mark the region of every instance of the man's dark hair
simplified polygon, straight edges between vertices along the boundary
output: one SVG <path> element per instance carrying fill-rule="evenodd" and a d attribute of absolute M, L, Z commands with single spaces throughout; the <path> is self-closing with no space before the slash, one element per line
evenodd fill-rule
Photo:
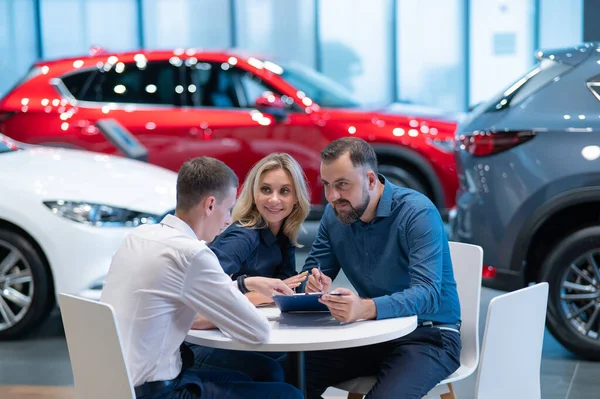
<path fill-rule="evenodd" d="M 354 167 L 365 166 L 373 170 L 376 175 L 378 171 L 377 157 L 372 147 L 365 141 L 361 139 L 353 137 L 343 137 L 332 142 L 323 149 L 321 153 L 321 160 L 325 163 L 329 163 L 335 161 L 345 153 L 349 153 L 350 159 Z"/>
<path fill-rule="evenodd" d="M 194 207 L 206 197 L 211 195 L 215 197 L 219 202 L 223 200 L 228 190 L 232 187 L 237 188 L 239 184 L 238 178 L 232 170 L 226 164 L 219 160 L 209 157 L 202 156 L 190 160 L 184 163 L 178 172 L 176 196 L 177 198 L 177 210 L 183 211 L 187 211 Z"/>

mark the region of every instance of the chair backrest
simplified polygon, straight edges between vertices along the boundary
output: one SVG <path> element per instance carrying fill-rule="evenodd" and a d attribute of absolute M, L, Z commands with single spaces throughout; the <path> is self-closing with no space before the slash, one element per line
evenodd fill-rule
<path fill-rule="evenodd" d="M 493 298 L 489 305 L 487 318 L 482 348 L 481 359 L 476 385 L 476 397 L 488 399 L 505 398 L 516 398 L 539 399 L 541 395 L 540 378 L 541 358 L 548 296 L 548 283 L 542 283 Z"/>
<path fill-rule="evenodd" d="M 113 309 L 110 305 L 65 294 L 59 294 L 59 301 L 74 379 L 76 397 L 80 399 L 104 399 L 109 398 L 134 399 L 135 395 L 123 354 L 116 320 Z"/>
<path fill-rule="evenodd" d="M 461 316 L 462 320 L 461 333 L 462 350 L 461 353 L 461 364 L 474 370 L 478 363 L 479 359 L 479 321 L 481 290 L 481 284 L 483 261 L 483 251 L 481 247 L 469 244 L 454 242 L 450 242 L 449 245 L 458 294 L 461 306 Z"/>

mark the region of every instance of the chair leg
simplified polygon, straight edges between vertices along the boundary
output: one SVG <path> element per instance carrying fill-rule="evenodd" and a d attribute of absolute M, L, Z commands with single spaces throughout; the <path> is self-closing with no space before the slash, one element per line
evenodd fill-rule
<path fill-rule="evenodd" d="M 453 387 L 451 383 L 447 384 L 449 390 L 450 391 L 446 393 L 441 395 L 440 398 L 441 399 L 457 399 L 453 389 Z"/>
<path fill-rule="evenodd" d="M 364 397 L 364 395 L 358 393 L 350 392 L 349 391 L 347 398 L 348 399 L 363 399 Z"/>

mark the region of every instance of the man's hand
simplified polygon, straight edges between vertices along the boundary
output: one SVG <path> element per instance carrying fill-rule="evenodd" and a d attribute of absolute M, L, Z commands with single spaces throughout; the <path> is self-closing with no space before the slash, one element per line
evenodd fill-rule
<path fill-rule="evenodd" d="M 246 277 L 244 281 L 246 288 L 252 291 L 255 291 L 265 296 L 270 297 L 275 294 L 292 295 L 295 293 L 286 283 L 279 279 L 262 277 Z"/>
<path fill-rule="evenodd" d="M 309 275 L 307 284 L 306 285 L 305 292 L 309 293 L 314 292 L 328 292 L 331 288 L 332 284 L 332 280 L 328 276 L 321 272 L 316 268 L 311 269 L 311 275 Z"/>
<path fill-rule="evenodd" d="M 251 291 L 253 292 L 246 293 L 245 295 L 250 301 L 253 305 L 257 306 L 261 305 L 270 304 L 274 302 L 274 301 L 271 296 L 268 297 L 261 294 L 257 292 Z"/>
<path fill-rule="evenodd" d="M 323 294 L 323 296 L 318 300 L 329 308 L 332 315 L 336 320 L 343 322 L 353 322 L 362 319 L 375 319 L 377 314 L 374 301 L 370 299 L 362 299 L 357 296 L 350 290 L 343 288 L 337 288 L 329 294 Z M 341 294 L 340 296 L 331 294 Z"/>
<path fill-rule="evenodd" d="M 193 330 L 203 330 L 216 329 L 219 328 L 203 316 L 202 315 L 198 315 L 193 324 L 191 328 Z"/>
<path fill-rule="evenodd" d="M 284 280 L 282 281 L 292 289 L 296 288 L 301 285 L 303 281 L 307 278 L 308 272 L 309 271 L 305 271 L 301 273 L 291 277 Z"/>

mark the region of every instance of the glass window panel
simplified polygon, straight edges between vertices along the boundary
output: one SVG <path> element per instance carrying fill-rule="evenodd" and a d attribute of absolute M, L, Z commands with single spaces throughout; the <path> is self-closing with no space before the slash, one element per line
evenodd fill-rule
<path fill-rule="evenodd" d="M 465 75 L 464 4 L 464 0 L 399 0 L 397 9 L 398 75 L 398 97 L 403 102 L 434 107 L 454 111 L 464 110 L 466 104 L 465 95 Z"/>
<path fill-rule="evenodd" d="M 474 104 L 484 101 L 510 84 L 530 69 L 534 63 L 534 0 L 504 0 L 500 1 L 478 0 L 470 0 L 471 13 L 470 22 L 470 103 Z"/>
<path fill-rule="evenodd" d="M 143 0 L 142 6 L 144 23 L 144 32 L 145 46 L 152 49 L 197 48 L 217 49 L 231 47 L 231 27 L 230 23 L 231 17 L 230 2 L 221 0 Z"/>
<path fill-rule="evenodd" d="M 255 51 L 260 54 L 272 55 L 285 60 L 291 60 L 315 68 L 315 0 L 236 0 L 236 17 L 237 47 L 251 51 Z"/>
<path fill-rule="evenodd" d="M 31 0 L 0 0 L 0 72 L 0 97 L 7 93 L 16 83 L 20 79 L 25 75 L 35 60 L 37 55 L 34 14 L 34 2 Z"/>
<path fill-rule="evenodd" d="M 110 51 L 117 51 L 130 50 L 139 47 L 137 35 L 138 31 L 136 13 L 136 0 L 41 0 L 42 35 L 45 58 L 55 58 L 87 54 L 92 46 L 98 45 Z"/>
<path fill-rule="evenodd" d="M 110 51 L 125 51 L 139 48 L 137 10 L 137 5 L 135 0 L 85 0 L 85 18 L 87 30 L 87 41 L 86 46 L 99 45 Z"/>
<path fill-rule="evenodd" d="M 392 17 L 392 0 L 327 0 L 319 2 L 319 27 L 321 34 L 321 55 L 323 72 L 334 79 L 353 92 L 356 97 L 364 102 L 388 102 L 392 100 L 395 89 L 392 82 L 393 67 L 392 62 Z"/>
<path fill-rule="evenodd" d="M 540 6 L 540 49 L 554 49 L 579 44 L 583 41 L 583 0 L 539 0 Z"/>

